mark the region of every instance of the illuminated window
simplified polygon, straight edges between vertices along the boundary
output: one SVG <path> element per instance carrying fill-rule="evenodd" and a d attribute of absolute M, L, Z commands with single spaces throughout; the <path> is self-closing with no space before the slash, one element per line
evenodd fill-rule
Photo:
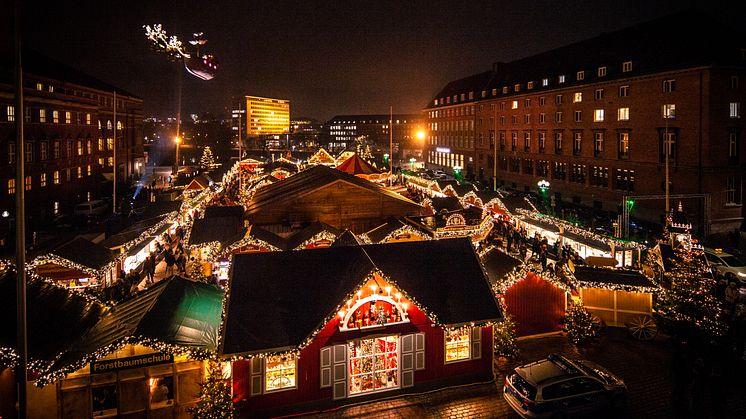
<path fill-rule="evenodd" d="M 108 164 L 109 166 L 113 166 L 114 165 L 113 158 L 114 157 L 108 157 Z"/>
<path fill-rule="evenodd" d="M 117 130 L 121 130 L 123 129 L 123 125 L 122 125 L 121 121 L 117 121 Z"/>
<path fill-rule="evenodd" d="M 740 102 L 733 102 L 729 103 L 729 114 L 730 118 L 740 118 Z"/>
<path fill-rule="evenodd" d="M 380 391 L 399 387 L 399 375 L 398 336 L 384 336 L 370 339 L 363 339 L 348 342 L 349 372 L 349 395 Z"/>
<path fill-rule="evenodd" d="M 114 145 L 113 138 L 107 138 L 107 148 L 108 150 L 112 150 Z"/>
<path fill-rule="evenodd" d="M 618 159 L 627 159 L 629 156 L 629 132 L 620 132 L 618 138 Z"/>
<path fill-rule="evenodd" d="M 502 93 L 505 94 L 509 93 L 508 92 L 508 89 L 510 89 L 506 86 L 505 85 L 502 89 Z"/>
<path fill-rule="evenodd" d="M 623 65 L 622 71 L 624 72 L 628 72 L 632 71 L 632 61 L 626 61 L 628 62 L 624 62 Z"/>
<path fill-rule="evenodd" d="M 60 175 L 59 171 L 54 171 L 53 174 L 53 183 L 56 184 L 60 184 Z"/>
<path fill-rule="evenodd" d="M 471 359 L 470 342 L 471 344 L 470 336 L 471 328 L 463 327 L 458 329 L 445 332 L 445 362 L 451 362 Z"/>
<path fill-rule="evenodd" d="M 548 78 L 544 78 L 543 80 L 542 78 L 542 87 L 545 87 L 549 85 L 549 80 Z"/>
<path fill-rule="evenodd" d="M 77 143 L 77 155 L 79 156 L 83 155 L 83 144 L 82 140 L 78 140 Z"/>
<path fill-rule="evenodd" d="M 565 75 L 560 75 L 558 78 L 558 82 L 561 84 L 565 82 Z"/>
<path fill-rule="evenodd" d="M 573 101 L 575 103 L 582 102 L 582 93 L 580 92 L 576 92 L 575 94 L 574 92 Z"/>
<path fill-rule="evenodd" d="M 14 122 L 15 120 L 15 107 L 11 105 L 8 105 L 7 108 L 7 121 L 10 122 Z"/>
<path fill-rule="evenodd" d="M 86 113 L 86 125 L 91 125 L 91 115 L 90 113 Z"/>
<path fill-rule="evenodd" d="M 55 92 L 54 91 L 54 86 L 50 85 L 48 87 L 48 91 L 51 93 Z"/>
<path fill-rule="evenodd" d="M 27 190 L 27 191 L 32 189 L 32 177 L 30 176 L 26 176 L 25 179 L 25 190 Z"/>
<path fill-rule="evenodd" d="M 597 73 L 598 77 L 602 77 L 606 76 L 606 68 L 604 65 L 603 67 L 599 67 Z"/>
<path fill-rule="evenodd" d="M 265 358 L 265 391 L 269 392 L 283 389 L 296 388 L 297 362 L 297 357 L 293 354 L 270 356 Z"/>
<path fill-rule="evenodd" d="M 576 79 L 580 81 L 580 80 L 584 80 L 584 71 L 578 71 L 576 74 Z"/>
<path fill-rule="evenodd" d="M 87 176 L 91 176 L 92 172 L 92 170 L 91 165 L 87 165 Z"/>
<path fill-rule="evenodd" d="M 53 214 L 56 216 L 60 214 L 60 205 L 59 201 L 55 201 L 53 204 Z"/>
<path fill-rule="evenodd" d="M 534 85 L 534 82 L 533 81 L 529 81 L 528 83 L 527 81 L 527 89 L 533 89 Z"/>
<path fill-rule="evenodd" d="M 602 109 L 596 109 L 594 112 L 594 122 L 603 122 L 604 120 L 604 110 Z"/>
<path fill-rule="evenodd" d="M 664 104 L 662 107 L 662 115 L 664 119 L 675 119 L 676 115 L 675 106 L 675 104 Z"/>
<path fill-rule="evenodd" d="M 37 83 L 36 86 L 37 91 L 39 91 L 43 90 L 43 84 L 41 83 Z"/>
<path fill-rule="evenodd" d="M 55 110 L 54 110 L 52 114 L 53 118 L 53 123 L 59 123 L 59 111 Z"/>
<path fill-rule="evenodd" d="M 41 123 L 45 123 L 46 121 L 46 110 L 44 109 L 39 109 L 39 122 Z"/>
<path fill-rule="evenodd" d="M 86 151 L 88 155 L 92 154 L 92 142 L 91 140 L 87 140 L 86 145 Z"/>
<path fill-rule="evenodd" d="M 513 101 L 512 102 L 511 109 L 517 109 L 518 107 L 518 102 L 519 101 L 515 100 Z"/>
<path fill-rule="evenodd" d="M 70 111 L 66 111 L 65 114 L 65 123 L 67 124 L 71 124 L 71 119 L 72 113 Z"/>
<path fill-rule="evenodd" d="M 7 183 L 7 190 L 8 194 L 14 194 L 15 192 L 15 179 L 9 179 Z"/>
<path fill-rule="evenodd" d="M 629 120 L 629 108 L 625 108 L 619 108 L 618 111 L 618 118 L 616 118 L 620 121 L 624 121 Z"/>
<path fill-rule="evenodd" d="M 173 376 L 152 377 L 149 380 L 150 408 L 155 409 L 163 407 L 172 406 L 174 403 L 174 381 Z"/>
<path fill-rule="evenodd" d="M 103 158 L 99 158 L 98 161 L 99 166 L 104 167 L 105 165 L 105 159 Z"/>
<path fill-rule="evenodd" d="M 103 140 L 104 139 L 100 138 L 98 140 L 98 151 L 102 151 L 103 149 Z"/>
<path fill-rule="evenodd" d="M 77 178 L 82 178 L 83 174 L 82 176 L 82 167 L 77 167 Z"/>
<path fill-rule="evenodd" d="M 40 187 L 46 187 L 47 185 L 47 174 L 45 173 L 41 173 L 40 176 Z"/>

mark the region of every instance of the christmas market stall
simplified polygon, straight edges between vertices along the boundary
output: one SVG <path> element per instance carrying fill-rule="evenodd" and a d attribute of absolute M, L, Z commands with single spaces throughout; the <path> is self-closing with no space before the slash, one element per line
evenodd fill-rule
<path fill-rule="evenodd" d="M 422 203 L 423 206 L 431 211 L 432 214 L 443 212 L 443 211 L 448 212 L 460 210 L 465 207 L 459 198 L 454 196 L 447 196 L 443 197 L 439 197 L 425 198 Z"/>
<path fill-rule="evenodd" d="M 394 218 L 391 218 L 386 222 L 365 233 L 360 236 L 361 240 L 367 243 L 390 243 L 407 241 L 431 240 L 430 235 L 423 231 L 416 228 L 402 220 Z"/>
<path fill-rule="evenodd" d="M 323 165 L 328 167 L 332 167 L 332 168 L 337 166 L 336 160 L 323 148 L 319 148 L 317 152 L 311 156 L 308 160 L 308 164 L 311 166 L 318 165 Z"/>
<path fill-rule="evenodd" d="M 284 250 L 293 250 L 310 249 L 322 247 L 329 247 L 334 241 L 341 234 L 340 230 L 323 222 L 317 221 L 308 225 L 296 232 L 286 238 Z"/>
<path fill-rule="evenodd" d="M 40 372 L 45 371 L 65 348 L 92 326 L 97 323 L 106 310 L 105 306 L 84 295 L 41 280 L 29 280 L 26 287 L 27 336 L 27 352 L 30 370 L 28 380 L 34 380 Z M 17 345 L 16 323 L 17 309 L 16 289 L 17 279 L 15 269 L 10 265 L 0 261 L 0 316 L 3 320 L 0 324 L 0 417 L 16 417 L 15 403 L 16 393 L 12 368 L 16 363 L 18 358 L 15 349 Z M 28 387 L 28 418 L 46 418 L 55 416 L 53 412 L 57 412 L 57 405 L 54 399 L 50 400 L 45 396 L 54 389 L 36 389 L 30 381 Z"/>
<path fill-rule="evenodd" d="M 573 274 L 579 296 L 585 308 L 609 326 L 627 327 L 631 334 L 636 338 L 643 340 L 652 339 L 657 333 L 657 328 L 652 316 L 653 312 L 653 301 L 655 294 L 661 290 L 647 277 L 639 271 L 627 269 L 575 266 Z"/>
<path fill-rule="evenodd" d="M 223 280 L 227 279 L 228 270 L 230 266 L 230 259 L 228 255 L 218 258 L 221 250 L 232 246 L 245 238 L 248 229 L 244 227 L 243 214 L 243 206 L 212 206 L 205 209 L 204 217 L 193 221 L 192 227 L 187 237 L 187 242 L 191 249 L 191 256 L 199 263 L 213 263 L 212 271 L 216 273 L 218 278 Z"/>
<path fill-rule="evenodd" d="M 185 188 L 185 192 L 198 192 L 203 190 L 207 188 L 213 184 L 213 180 L 209 176 L 205 174 L 200 174 L 192 179 L 189 183 Z"/>
<path fill-rule="evenodd" d="M 471 184 L 462 183 L 455 180 L 438 180 L 436 182 L 439 190 L 442 194 L 446 196 L 460 198 L 470 192 L 475 192 L 476 188 Z"/>
<path fill-rule="evenodd" d="M 405 222 L 424 232 L 428 233 L 431 238 L 436 239 L 455 237 L 470 237 L 473 242 L 478 243 L 482 241 L 489 233 L 493 225 L 492 218 L 480 208 L 470 206 L 470 207 L 448 212 L 441 211 L 429 216 L 413 217 L 406 217 Z"/>
<path fill-rule="evenodd" d="M 283 158 L 263 164 L 261 167 L 262 172 L 275 178 L 281 180 L 289 177 L 298 173 L 299 169 L 298 165 L 286 159 Z"/>
<path fill-rule="evenodd" d="M 354 154 L 336 167 L 338 170 L 372 181 L 376 181 L 384 179 L 388 177 L 388 174 L 382 175 L 382 172 L 356 154 Z"/>
<path fill-rule="evenodd" d="M 366 243 L 349 230 L 344 230 L 334 241 L 331 246 L 333 247 L 348 246 L 358 246 Z"/>
<path fill-rule="evenodd" d="M 187 409 L 195 404 L 205 370 L 204 359 L 215 354 L 221 318 L 223 292 L 215 286 L 178 277 L 173 277 L 159 282 L 148 289 L 114 306 L 91 328 L 59 355 L 52 366 L 38 377 L 36 384 L 45 386 L 41 390 L 60 418 L 109 417 L 187 417 Z"/>
<path fill-rule="evenodd" d="M 32 274 L 70 288 L 107 287 L 113 284 L 121 267 L 122 256 L 116 254 L 109 249 L 99 244 L 94 243 L 89 240 L 79 237 L 59 247 L 48 254 L 39 256 L 32 260 L 27 266 Z"/>
<path fill-rule="evenodd" d="M 354 151 L 350 150 L 344 150 L 337 156 L 335 160 L 337 167 L 338 167 L 354 155 L 358 154 Z"/>
<path fill-rule="evenodd" d="M 395 395 L 493 379 L 492 325 L 503 317 L 469 239 L 457 239 L 356 246 L 343 246 L 293 252 L 272 252 L 237 255 L 234 261 L 223 326 L 220 353 L 233 361 L 233 396 L 241 415 L 264 416 L 302 412 L 304 403 L 314 402 L 315 407 L 335 406 Z"/>

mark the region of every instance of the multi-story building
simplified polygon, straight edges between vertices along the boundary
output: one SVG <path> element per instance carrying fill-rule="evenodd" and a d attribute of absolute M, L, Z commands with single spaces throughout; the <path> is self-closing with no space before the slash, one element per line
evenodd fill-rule
<path fill-rule="evenodd" d="M 320 139 L 324 129 L 324 125 L 316 120 L 311 118 L 293 118 L 290 123 L 290 144 L 292 148 L 301 150 L 314 149 L 318 148 Z"/>
<path fill-rule="evenodd" d="M 428 163 L 450 169 L 457 165 L 468 168 L 474 160 L 474 177 L 528 191 L 537 189 L 538 180 L 548 180 L 553 198 L 616 211 L 627 196 L 626 204 L 634 207 L 632 215 L 659 221 L 664 209 L 666 166 L 669 173 L 669 194 L 689 197 L 697 203 L 685 205 L 700 219 L 701 234 L 724 232 L 739 228 L 744 220 L 742 181 L 746 166 L 742 150 L 744 127 L 741 105 L 746 101 L 746 41 L 703 16 L 685 12 L 508 63 L 495 63 L 492 70 L 449 83 L 425 110 L 429 122 Z M 719 34 L 714 42 L 711 34 Z"/>
<path fill-rule="evenodd" d="M 246 120 L 248 134 L 260 136 L 265 135 L 281 135 L 289 133 L 290 117 L 290 100 L 267 98 L 255 96 L 246 96 L 246 108 L 248 117 Z"/>
<path fill-rule="evenodd" d="M 8 210 L 11 215 L 15 212 L 14 196 L 19 187 L 24 187 L 26 192 L 27 212 L 32 225 L 38 221 L 47 220 L 61 213 L 69 213 L 74 204 L 111 194 L 111 185 L 101 179 L 113 180 L 114 156 L 114 139 L 117 139 L 116 160 L 118 171 L 118 184 L 125 185 L 127 179 L 139 175 L 143 168 L 142 99 L 84 73 L 35 53 L 24 53 L 24 110 L 16 109 L 12 68 L 0 68 L 0 162 L 0 210 Z M 15 185 L 16 155 L 15 130 L 17 121 L 24 121 L 25 159 L 25 185 Z"/>
<path fill-rule="evenodd" d="M 390 153 L 390 139 L 393 144 L 393 152 L 395 160 L 402 158 L 400 149 L 409 148 L 418 130 L 424 128 L 424 122 L 422 116 L 418 114 L 393 114 L 393 129 L 392 138 L 390 138 L 389 129 L 391 115 L 374 114 L 372 115 L 338 115 L 334 117 L 325 124 L 328 136 L 327 140 L 329 150 L 336 153 L 346 149 L 355 150 L 358 145 L 369 145 L 372 153 L 377 156 Z"/>

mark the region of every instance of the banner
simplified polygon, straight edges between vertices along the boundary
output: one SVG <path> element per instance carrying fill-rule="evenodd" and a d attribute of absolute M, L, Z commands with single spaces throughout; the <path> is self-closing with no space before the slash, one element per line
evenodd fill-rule
<path fill-rule="evenodd" d="M 158 352 L 150 354 L 137 356 L 133 357 L 113 359 L 93 361 L 90 366 L 90 373 L 94 374 L 110 372 L 128 369 L 152 366 L 169 363 L 173 363 L 173 355 Z"/>

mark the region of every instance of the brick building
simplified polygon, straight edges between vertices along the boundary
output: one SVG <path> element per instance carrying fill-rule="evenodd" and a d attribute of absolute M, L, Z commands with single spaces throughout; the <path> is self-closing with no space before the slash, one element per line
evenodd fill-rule
<path fill-rule="evenodd" d="M 669 153 L 670 194 L 699 195 L 684 206 L 694 213 L 701 234 L 723 233 L 740 227 L 744 219 L 742 183 L 746 165 L 742 149 L 744 129 L 741 104 L 746 100 L 746 44 L 743 37 L 698 14 L 684 12 L 508 63 L 494 63 L 492 70 L 449 83 L 425 108 L 429 131 L 427 158 L 429 166 L 450 169 L 458 165 L 476 178 L 528 191 L 536 191 L 539 179 L 550 181 L 549 193 L 556 198 L 616 212 L 625 196 L 636 196 L 632 215 L 660 222 L 665 200 L 652 196 L 665 194 L 666 147 Z M 719 34 L 713 43 L 712 34 Z"/>
<path fill-rule="evenodd" d="M 118 183 L 123 186 L 128 178 L 139 175 L 143 168 L 142 99 L 84 73 L 36 53 L 30 51 L 24 53 L 24 111 L 15 110 L 13 67 L 0 67 L 0 163 L 0 211 L 7 210 L 11 214 L 15 213 L 14 193 L 20 186 L 26 189 L 27 213 L 32 224 L 53 218 L 57 214 L 70 213 L 75 204 L 109 195 L 113 178 L 114 118 L 115 107 L 114 98 L 116 92 L 116 123 Z M 24 118 L 26 185 L 15 185 L 16 122 Z"/>

